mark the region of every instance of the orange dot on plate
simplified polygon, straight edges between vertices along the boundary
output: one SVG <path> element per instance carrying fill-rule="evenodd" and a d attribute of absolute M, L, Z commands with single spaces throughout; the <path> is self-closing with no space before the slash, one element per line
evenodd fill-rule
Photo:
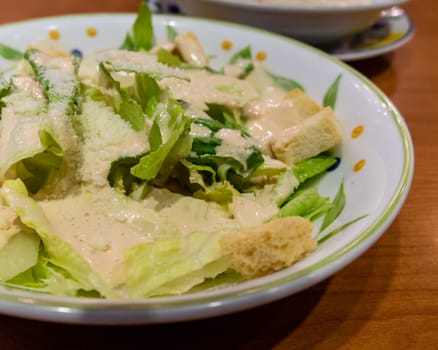
<path fill-rule="evenodd" d="M 94 27 L 88 27 L 86 30 L 87 35 L 90 37 L 95 37 L 97 34 L 97 29 Z"/>
<path fill-rule="evenodd" d="M 363 169 L 363 168 L 366 164 L 366 160 L 364 159 L 363 159 L 359 161 L 355 164 L 354 169 L 355 172 L 358 172 Z"/>
<path fill-rule="evenodd" d="M 267 53 L 264 51 L 258 51 L 256 55 L 256 59 L 259 61 L 263 61 L 267 59 Z"/>
<path fill-rule="evenodd" d="M 50 39 L 54 40 L 58 40 L 60 37 L 60 32 L 56 29 L 50 29 L 48 34 Z"/>
<path fill-rule="evenodd" d="M 351 138 L 356 138 L 360 137 L 363 134 L 364 130 L 364 126 L 362 125 L 358 125 L 360 126 L 355 127 L 352 132 L 351 136 L 353 137 Z"/>
<path fill-rule="evenodd" d="M 221 45 L 223 50 L 228 50 L 232 49 L 233 45 L 232 41 L 228 40 L 224 40 Z"/>

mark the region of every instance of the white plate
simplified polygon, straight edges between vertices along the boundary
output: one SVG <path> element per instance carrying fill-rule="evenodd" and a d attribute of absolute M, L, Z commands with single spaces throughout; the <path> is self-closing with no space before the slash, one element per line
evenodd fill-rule
<path fill-rule="evenodd" d="M 414 35 L 415 31 L 414 24 L 411 18 L 400 8 L 393 8 L 392 11 L 384 12 L 379 20 L 369 29 L 350 38 L 344 40 L 337 43 L 330 48 L 323 48 L 323 50 L 344 61 L 353 61 L 375 57 L 393 51 L 409 42 Z"/>
<path fill-rule="evenodd" d="M 325 177 L 318 186 L 323 195 L 333 196 L 343 180 L 348 201 L 345 210 L 333 225 L 337 226 L 363 215 L 367 216 L 318 247 L 316 251 L 292 267 L 268 276 L 237 285 L 211 291 L 174 297 L 164 297 L 132 301 L 114 301 L 79 298 L 56 297 L 0 288 L 0 312 L 26 318 L 59 322 L 85 324 L 138 324 L 171 322 L 205 318 L 236 312 L 280 299 L 303 290 L 329 277 L 357 258 L 381 236 L 395 218 L 406 198 L 413 177 L 413 146 L 409 132 L 401 115 L 384 94 L 361 74 L 327 54 L 285 37 L 255 29 L 213 21 L 174 16 L 158 15 L 153 19 L 158 40 L 165 38 L 168 25 L 173 25 L 178 32 L 195 31 L 213 59 L 212 65 L 220 67 L 233 53 L 249 44 L 255 54 L 259 53 L 276 74 L 286 76 L 300 82 L 308 93 L 318 101 L 322 101 L 324 94 L 337 77 L 341 74 L 336 110 L 345 131 L 345 142 L 339 150 L 342 157 L 340 166 Z M 58 17 L 48 18 L 0 26 L 0 42 L 23 50 L 29 42 L 50 38 L 64 42 L 68 48 L 84 51 L 120 46 L 134 19 L 134 15 L 124 14 L 103 14 L 97 15 Z M 232 46 L 232 50 L 224 50 L 222 44 L 226 39 Z M 0 66 L 5 67 L 7 63 L 1 60 Z"/>

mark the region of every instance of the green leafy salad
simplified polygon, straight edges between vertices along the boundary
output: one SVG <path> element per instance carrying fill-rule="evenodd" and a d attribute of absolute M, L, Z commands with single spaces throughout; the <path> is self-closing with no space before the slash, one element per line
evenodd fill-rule
<path fill-rule="evenodd" d="M 240 48 L 230 55 L 229 62 L 218 69 L 209 65 L 209 57 L 194 32 L 179 33 L 169 26 L 167 42 L 156 42 L 150 9 L 142 2 L 132 27 L 123 43 L 115 43 L 116 48 L 78 55 L 34 42 L 23 52 L 0 44 L 0 54 L 12 64 L 0 77 L 0 286 L 56 295 L 120 299 L 175 295 L 236 283 L 286 268 L 313 251 L 318 245 L 317 235 L 331 225 L 343 209 L 345 201 L 342 185 L 334 199 L 320 195 L 316 186 L 317 180 L 340 162 L 333 149 L 342 142 L 342 129 L 333 111 L 340 76 L 328 90 L 322 105 L 310 98 L 295 80 L 273 74 L 263 63 L 254 59 L 250 47 Z"/>

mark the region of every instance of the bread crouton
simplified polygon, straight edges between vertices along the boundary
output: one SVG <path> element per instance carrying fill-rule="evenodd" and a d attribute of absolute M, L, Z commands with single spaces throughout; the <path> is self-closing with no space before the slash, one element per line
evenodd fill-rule
<path fill-rule="evenodd" d="M 300 89 L 296 88 L 286 93 L 285 98 L 289 103 L 290 106 L 292 106 L 293 114 L 301 116 L 300 118 L 292 118 L 292 123 L 299 122 L 306 119 L 311 116 L 321 111 L 324 108 L 307 94 Z"/>
<path fill-rule="evenodd" d="M 329 107 L 323 107 L 300 89 L 294 89 L 286 93 L 271 89 L 267 89 L 260 98 L 252 101 L 245 106 L 245 112 L 248 119 L 247 126 L 252 135 L 258 140 L 263 151 L 271 154 L 288 165 L 292 165 L 300 161 L 317 155 L 332 148 L 341 142 L 343 138 L 343 132 L 339 122 L 333 110 Z"/>
<path fill-rule="evenodd" d="M 240 229 L 233 231 L 222 237 L 220 243 L 223 253 L 227 255 L 231 262 L 231 267 L 244 276 L 251 277 L 265 275 L 287 267 L 300 259 L 308 253 L 314 250 L 316 246 L 316 242 L 312 236 L 313 225 L 309 220 L 296 216 L 294 217 L 277 218 L 258 226 Z"/>
<path fill-rule="evenodd" d="M 341 142 L 343 138 L 343 133 L 340 125 L 333 111 L 330 107 L 326 107 L 320 111 L 307 119 L 298 125 L 285 130 L 278 137 L 272 146 L 272 150 L 276 158 L 290 165 L 294 164 L 303 160 L 317 155 L 327 150 L 332 148 Z"/>
<path fill-rule="evenodd" d="M 203 47 L 200 43 L 196 35 L 192 32 L 188 32 L 183 34 L 177 35 L 175 39 L 176 49 L 179 53 L 185 62 L 198 66 L 203 67 L 208 65 L 208 57 L 205 52 Z"/>

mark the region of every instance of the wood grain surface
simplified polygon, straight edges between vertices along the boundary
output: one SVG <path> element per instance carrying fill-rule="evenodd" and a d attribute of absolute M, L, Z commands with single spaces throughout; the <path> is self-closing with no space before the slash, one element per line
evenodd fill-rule
<path fill-rule="evenodd" d="M 407 200 L 396 220 L 379 241 L 357 260 L 327 280 L 303 292 L 283 300 L 248 311 L 213 319 L 178 324 L 126 327 L 74 326 L 33 321 L 0 315 L 0 349 L 199 349 L 438 349 L 438 90 L 438 2 L 434 0 L 413 0 L 403 6 L 416 25 L 415 37 L 406 45 L 389 54 L 350 64 L 369 78 L 389 96 L 406 120 L 414 141 L 416 161 L 414 180 Z M 0 0 L 0 24 L 42 16 L 92 12 L 136 12 L 138 0 L 14 0 Z"/>

